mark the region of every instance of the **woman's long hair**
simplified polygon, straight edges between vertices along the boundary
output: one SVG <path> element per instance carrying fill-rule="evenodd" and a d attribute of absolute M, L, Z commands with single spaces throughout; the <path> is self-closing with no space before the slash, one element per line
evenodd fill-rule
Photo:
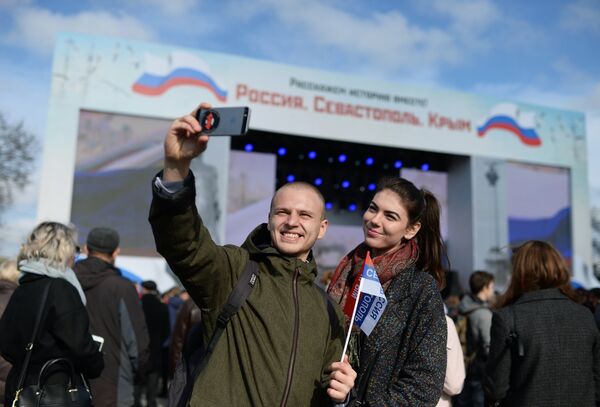
<path fill-rule="evenodd" d="M 28 260 L 40 261 L 50 266 L 61 269 L 65 269 L 69 261 L 74 258 L 77 246 L 76 242 L 77 236 L 75 228 L 56 222 L 42 222 L 31 232 L 26 242 L 22 245 L 18 256 L 17 261 Z"/>
<path fill-rule="evenodd" d="M 425 189 L 419 189 L 411 182 L 403 178 L 396 177 L 382 178 L 378 184 L 376 191 L 389 190 L 393 192 L 399 197 L 407 212 L 409 225 L 413 225 L 418 222 L 422 223 L 420 229 L 415 236 L 419 250 L 419 256 L 416 264 L 418 268 L 432 275 L 441 290 L 445 285 L 445 269 L 442 262 L 444 258 L 448 261 L 441 234 L 440 223 L 440 207 L 437 199 L 431 192 Z"/>
<path fill-rule="evenodd" d="M 512 269 L 511 280 L 506 292 L 500 298 L 497 306 L 501 307 L 509 305 L 513 303 L 525 293 L 550 288 L 559 288 L 561 292 L 574 300 L 576 297 L 570 286 L 570 273 L 562 256 L 551 244 L 543 241 L 532 240 L 526 242 L 514 250 L 512 260 Z"/>

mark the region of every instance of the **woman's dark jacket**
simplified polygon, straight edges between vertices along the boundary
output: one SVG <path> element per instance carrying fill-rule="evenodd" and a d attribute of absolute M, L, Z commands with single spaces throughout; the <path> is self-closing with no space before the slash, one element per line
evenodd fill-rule
<path fill-rule="evenodd" d="M 89 378 L 97 377 L 103 369 L 103 358 L 92 338 L 89 329 L 89 322 L 86 310 L 76 289 L 66 280 L 31 274 L 27 274 L 20 281 L 20 285 L 14 292 L 0 321 L 0 352 L 4 358 L 13 364 L 7 380 L 5 400 L 12 402 L 18 382 L 18 378 L 25 355 L 25 346 L 31 339 L 44 288 L 50 284 L 47 300 L 38 335 L 39 339 L 35 342 L 28 370 L 26 384 L 34 383 L 41 366 L 47 361 L 54 358 L 68 358 L 80 372 Z"/>
<path fill-rule="evenodd" d="M 595 324 L 593 314 L 586 308 L 572 301 L 557 289 L 545 289 L 524 294 L 513 304 L 494 313 L 492 322 L 490 350 L 487 367 L 486 389 L 487 395 L 491 400 L 503 400 L 503 405 L 516 406 L 573 406 L 580 407 L 595 406 L 600 399 L 600 335 Z M 518 356 L 518 340 L 509 341 L 509 333 L 515 330 L 521 343 L 523 356 Z"/>
<path fill-rule="evenodd" d="M 0 280 L 0 317 L 1 317 L 8 303 L 10 298 L 17 287 L 17 284 L 13 282 L 4 280 Z M 4 401 L 5 386 L 6 380 L 9 372 L 12 367 L 10 363 L 0 356 L 0 402 Z"/>
<path fill-rule="evenodd" d="M 393 279 L 386 292 L 388 303 L 383 316 L 361 347 L 360 367 L 355 388 L 359 389 L 364 380 L 368 380 L 366 395 L 366 406 L 435 406 L 442 393 L 446 368 L 447 357 L 446 352 L 447 330 L 442 301 L 436 282 L 429 274 L 411 268 L 403 271 Z"/>

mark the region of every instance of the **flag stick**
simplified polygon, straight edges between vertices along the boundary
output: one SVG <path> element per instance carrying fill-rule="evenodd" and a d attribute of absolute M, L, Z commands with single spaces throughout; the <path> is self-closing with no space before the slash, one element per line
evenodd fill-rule
<path fill-rule="evenodd" d="M 342 362 L 344 361 L 344 357 L 346 353 L 352 331 L 352 330 L 354 323 L 355 316 L 359 302 L 360 302 L 360 297 L 362 290 L 363 280 L 362 275 L 359 284 L 357 296 L 354 306 L 352 316 L 348 330 L 347 336 L 345 342 L 341 359 L 341 363 Z"/>

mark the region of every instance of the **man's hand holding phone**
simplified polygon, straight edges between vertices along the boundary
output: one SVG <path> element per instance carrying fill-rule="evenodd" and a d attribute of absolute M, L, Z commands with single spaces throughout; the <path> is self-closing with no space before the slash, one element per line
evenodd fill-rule
<path fill-rule="evenodd" d="M 214 109 L 207 103 L 203 103 L 190 114 L 177 119 L 171 124 L 164 143 L 164 165 L 163 182 L 182 181 L 188 174 L 191 160 L 198 156 L 206 150 L 210 135 L 245 135 L 248 129 L 250 110 L 246 107 L 238 107 Z"/>

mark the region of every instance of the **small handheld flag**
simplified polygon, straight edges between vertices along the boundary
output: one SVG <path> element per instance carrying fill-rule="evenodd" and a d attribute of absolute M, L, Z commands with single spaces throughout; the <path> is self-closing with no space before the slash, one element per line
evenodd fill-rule
<path fill-rule="evenodd" d="M 342 356 L 342 361 L 346 352 L 352 330 L 352 325 L 357 324 L 366 335 L 370 335 L 375 326 L 380 319 L 387 305 L 387 300 L 371 258 L 369 252 L 367 252 L 362 272 L 355 280 L 350 294 L 347 299 L 344 309 L 344 312 L 347 316 L 352 309 L 351 320 L 352 322 L 348 332 Z"/>

